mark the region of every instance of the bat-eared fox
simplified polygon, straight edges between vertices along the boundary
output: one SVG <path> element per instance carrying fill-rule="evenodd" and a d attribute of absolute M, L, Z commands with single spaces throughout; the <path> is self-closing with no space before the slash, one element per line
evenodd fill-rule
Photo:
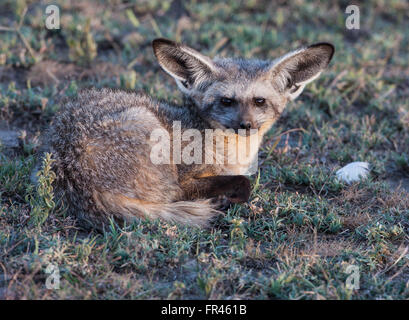
<path fill-rule="evenodd" d="M 111 218 L 119 222 L 131 222 L 136 218 L 162 219 L 182 224 L 204 227 L 230 203 L 246 202 L 250 195 L 250 181 L 244 174 L 257 154 L 263 136 L 282 113 L 288 101 L 295 99 L 302 91 L 306 84 L 317 78 L 328 65 L 334 53 L 334 47 L 327 43 L 319 43 L 297 50 L 271 61 L 235 58 L 210 58 L 189 47 L 164 39 L 155 39 L 152 44 L 154 53 L 162 69 L 173 77 L 184 96 L 183 106 L 156 100 L 145 94 L 107 89 L 87 89 L 79 92 L 76 98 L 65 101 L 46 134 L 44 150 L 53 154 L 52 168 L 56 175 L 55 186 L 56 195 L 64 202 L 70 212 L 94 228 L 101 229 L 108 224 Z M 252 161 L 226 162 L 227 153 L 214 152 L 215 140 L 222 137 L 222 149 L 225 150 L 227 140 L 235 142 L 244 137 L 244 147 L 233 143 L 233 152 L 244 148 L 246 156 Z M 160 140 L 165 161 L 159 162 L 154 159 L 153 152 Z M 199 153 L 198 161 L 189 161 L 191 153 L 183 148 Z M 152 138 L 153 131 L 162 132 L 161 139 Z M 206 135 L 210 131 L 214 132 L 209 138 L 205 144 Z M 248 141 L 253 141 L 252 148 L 248 148 Z M 196 148 L 191 147 L 193 136 Z"/>

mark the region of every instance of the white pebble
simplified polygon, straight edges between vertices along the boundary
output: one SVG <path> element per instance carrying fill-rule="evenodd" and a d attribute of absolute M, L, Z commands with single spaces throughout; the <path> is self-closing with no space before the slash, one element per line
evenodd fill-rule
<path fill-rule="evenodd" d="M 365 162 L 352 162 L 337 171 L 336 174 L 338 178 L 339 179 L 349 184 L 358 181 L 362 178 L 364 179 L 368 176 L 369 172 L 369 163 Z"/>

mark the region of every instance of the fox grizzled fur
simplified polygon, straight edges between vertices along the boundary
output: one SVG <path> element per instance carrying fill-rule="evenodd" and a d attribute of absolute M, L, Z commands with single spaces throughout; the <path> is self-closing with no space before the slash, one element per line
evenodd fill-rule
<path fill-rule="evenodd" d="M 249 179 L 242 175 L 246 168 L 236 165 L 212 164 L 186 164 L 182 163 L 154 164 L 150 157 L 153 142 L 149 138 L 153 129 L 161 128 L 167 131 L 172 139 L 172 124 L 176 121 L 181 121 L 181 130 L 196 129 L 203 133 L 207 129 L 258 129 L 259 141 L 281 114 L 287 102 L 296 98 L 307 84 L 319 76 L 329 63 L 334 53 L 333 45 L 326 43 L 321 43 L 297 50 L 273 61 L 249 60 L 234 58 L 219 58 L 211 59 L 188 47 L 165 39 L 153 40 L 154 53 L 164 71 L 171 75 L 184 95 L 184 106 L 179 106 L 155 100 L 144 94 L 105 89 L 80 91 L 77 97 L 65 103 L 53 121 L 47 136 L 47 147 L 54 157 L 53 169 L 56 174 L 55 189 L 67 205 L 70 212 L 97 228 L 103 228 L 111 217 L 118 221 L 130 221 L 142 217 L 162 219 L 188 225 L 206 226 L 213 215 L 218 214 L 226 199 L 233 203 L 247 201 L 250 194 Z"/>

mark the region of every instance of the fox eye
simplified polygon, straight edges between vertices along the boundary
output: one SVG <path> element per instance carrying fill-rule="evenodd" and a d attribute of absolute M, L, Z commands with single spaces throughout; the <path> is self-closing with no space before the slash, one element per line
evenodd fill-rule
<path fill-rule="evenodd" d="M 263 106 L 265 103 L 265 99 L 263 98 L 254 98 L 254 101 L 257 106 Z"/>
<path fill-rule="evenodd" d="M 235 100 L 226 97 L 222 97 L 220 101 L 221 101 L 222 105 L 228 107 L 232 105 L 234 101 Z"/>

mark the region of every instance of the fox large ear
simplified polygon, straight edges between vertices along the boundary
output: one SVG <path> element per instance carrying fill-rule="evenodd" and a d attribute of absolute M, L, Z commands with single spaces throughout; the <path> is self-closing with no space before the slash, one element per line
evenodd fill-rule
<path fill-rule="evenodd" d="M 208 79 L 211 78 L 213 73 L 216 72 L 216 68 L 211 59 L 201 54 L 195 50 L 186 46 L 174 42 L 170 40 L 160 38 L 153 40 L 152 44 L 155 55 L 161 67 L 176 80 L 176 82 L 181 90 L 188 93 L 193 87 L 199 85 Z"/>
<path fill-rule="evenodd" d="M 305 85 L 317 78 L 320 74 L 328 65 L 331 60 L 335 50 L 333 45 L 328 43 L 318 43 L 307 47 L 291 52 L 281 58 L 272 66 L 270 75 L 280 91 L 284 92 L 290 100 L 292 100 L 299 96 L 304 89 Z"/>

